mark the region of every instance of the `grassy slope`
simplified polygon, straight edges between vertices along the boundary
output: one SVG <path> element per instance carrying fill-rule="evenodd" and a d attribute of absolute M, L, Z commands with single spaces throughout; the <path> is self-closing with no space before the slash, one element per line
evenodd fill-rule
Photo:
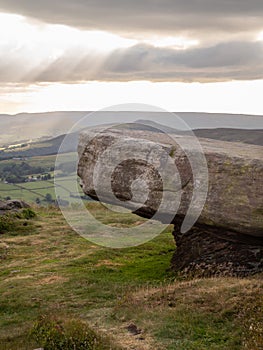
<path fill-rule="evenodd" d="M 0 252 L 0 350 L 32 349 L 38 345 L 29 341 L 27 335 L 37 317 L 44 314 L 54 314 L 64 317 L 74 317 L 86 321 L 96 329 L 111 335 L 116 343 L 120 344 L 122 349 L 152 350 L 165 349 L 191 350 L 259 349 L 263 346 L 261 341 L 263 333 L 261 324 L 263 283 L 260 276 L 241 280 L 226 278 L 208 279 L 187 281 L 173 280 L 168 268 L 174 248 L 173 238 L 169 231 L 163 233 L 153 241 L 138 247 L 120 250 L 109 249 L 97 246 L 85 240 L 69 228 L 59 211 L 53 208 L 41 208 L 31 225 L 24 227 L 20 230 L 1 235 Z M 94 203 L 88 205 L 98 216 L 110 220 L 101 207 Z M 128 332 L 126 327 L 132 322 L 142 329 L 142 334 L 135 336 Z M 138 217 L 123 217 L 123 223 L 137 222 Z"/>
<path fill-rule="evenodd" d="M 56 160 L 56 156 L 55 155 L 51 155 L 49 156 L 37 156 L 30 158 L 29 157 L 26 161 L 30 166 L 34 166 L 49 167 L 54 166 L 55 160 Z M 10 159 L 8 160 L 1 160 L 0 163 L 0 171 L 3 166 L 9 165 L 15 163 L 21 162 L 21 161 Z"/>

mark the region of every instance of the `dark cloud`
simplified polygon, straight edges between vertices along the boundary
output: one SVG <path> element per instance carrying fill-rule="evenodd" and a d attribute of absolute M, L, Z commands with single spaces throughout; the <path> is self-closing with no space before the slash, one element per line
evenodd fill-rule
<path fill-rule="evenodd" d="M 33 66 L 29 58 L 27 59 L 23 53 L 12 60 L 7 60 L 7 57 L 0 56 L 0 82 L 7 82 L 33 83 L 42 82 L 72 82 L 94 80 L 117 81 L 145 80 L 158 81 L 223 81 L 235 79 L 240 80 L 263 79 L 263 42 L 229 42 L 207 47 L 194 48 L 182 50 L 158 48 L 148 45 L 138 45 L 128 48 L 115 50 L 109 55 L 99 55 L 94 52 L 85 52 L 75 49 L 67 52 L 59 58 L 51 60 L 46 60 Z"/>
<path fill-rule="evenodd" d="M 46 22 L 63 24 L 88 29 L 95 29 L 111 31 L 122 33 L 129 35 L 145 35 L 148 33 L 153 33 L 174 35 L 183 34 L 195 37 L 203 38 L 213 36 L 214 40 L 218 40 L 216 33 L 226 36 L 236 35 L 240 34 L 244 35 L 253 34 L 262 29 L 263 4 L 262 0 L 151 0 L 62 0 L 64 1 L 56 0 L 0 0 L 0 10 L 10 12 L 17 13 L 39 19 Z"/>

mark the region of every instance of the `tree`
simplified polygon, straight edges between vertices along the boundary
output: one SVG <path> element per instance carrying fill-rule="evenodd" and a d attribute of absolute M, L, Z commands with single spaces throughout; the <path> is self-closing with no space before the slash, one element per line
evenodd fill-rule
<path fill-rule="evenodd" d="M 52 200 L 52 195 L 49 193 L 48 192 L 45 196 L 45 200 L 49 203 L 52 203 L 53 199 Z"/>

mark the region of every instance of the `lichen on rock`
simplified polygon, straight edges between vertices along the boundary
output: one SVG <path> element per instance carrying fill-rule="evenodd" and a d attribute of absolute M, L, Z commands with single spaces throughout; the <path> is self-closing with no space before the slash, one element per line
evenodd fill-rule
<path fill-rule="evenodd" d="M 169 221 L 175 225 L 175 230 L 174 234 L 177 245 L 173 265 L 174 270 L 189 268 L 201 264 L 216 270 L 215 266 L 231 266 L 231 274 L 248 274 L 263 270 L 263 206 L 262 202 L 263 192 L 262 176 L 263 172 L 263 151 L 261 146 L 246 145 L 239 143 L 235 143 L 204 139 L 199 139 L 207 162 L 208 174 L 208 189 L 206 201 L 201 213 L 193 228 L 184 235 L 180 234 L 180 226 L 186 215 L 193 195 L 194 186 L 203 186 L 194 182 L 192 171 L 186 152 L 179 145 L 174 145 L 166 134 L 148 131 L 109 129 L 102 131 L 89 129 L 81 133 L 79 144 L 79 157 L 78 174 L 81 179 L 83 191 L 94 199 L 109 203 L 121 205 L 143 217 L 151 218 L 159 209 L 161 213 L 157 219 L 165 223 Z M 166 181 L 160 175 L 163 168 L 163 163 L 167 164 Z M 139 190 L 134 195 L 132 186 L 139 178 Z M 101 161 L 109 148 L 108 156 L 107 161 Z M 165 204 L 161 203 L 164 195 L 166 199 Z M 170 187 L 169 182 L 178 184 Z M 172 137 L 180 139 L 182 135 Z M 185 136 L 187 142 L 191 136 Z M 95 185 L 99 178 L 99 187 Z M 180 199 L 180 205 L 174 203 Z"/>

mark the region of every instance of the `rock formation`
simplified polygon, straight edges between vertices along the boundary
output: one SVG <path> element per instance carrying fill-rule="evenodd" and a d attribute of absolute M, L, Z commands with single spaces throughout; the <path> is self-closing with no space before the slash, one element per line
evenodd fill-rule
<path fill-rule="evenodd" d="M 193 135 L 181 134 L 170 136 L 162 132 L 133 130 L 124 128 L 110 128 L 106 130 L 90 129 L 81 133 L 79 144 L 79 159 L 78 174 L 81 179 L 84 193 L 97 200 L 125 206 L 137 214 L 147 218 L 154 218 L 165 223 L 171 223 L 175 225 L 174 235 L 177 247 L 172 263 L 174 270 L 192 272 L 207 275 L 226 272 L 233 275 L 245 275 L 263 270 L 263 205 L 262 201 L 263 189 L 263 147 L 237 143 L 225 142 L 206 139 L 200 139 L 208 169 L 199 166 L 203 160 L 195 146 Z M 188 223 L 195 220 L 194 216 L 201 207 L 200 214 L 192 229 L 181 234 L 181 229 L 188 216 Z M 202 200 L 207 191 L 206 199 Z"/>
<path fill-rule="evenodd" d="M 30 207 L 28 204 L 21 200 L 4 200 L 6 201 L 0 200 L 0 215 L 3 214 L 9 213 L 10 212 L 14 212 L 24 208 L 28 208 Z"/>

